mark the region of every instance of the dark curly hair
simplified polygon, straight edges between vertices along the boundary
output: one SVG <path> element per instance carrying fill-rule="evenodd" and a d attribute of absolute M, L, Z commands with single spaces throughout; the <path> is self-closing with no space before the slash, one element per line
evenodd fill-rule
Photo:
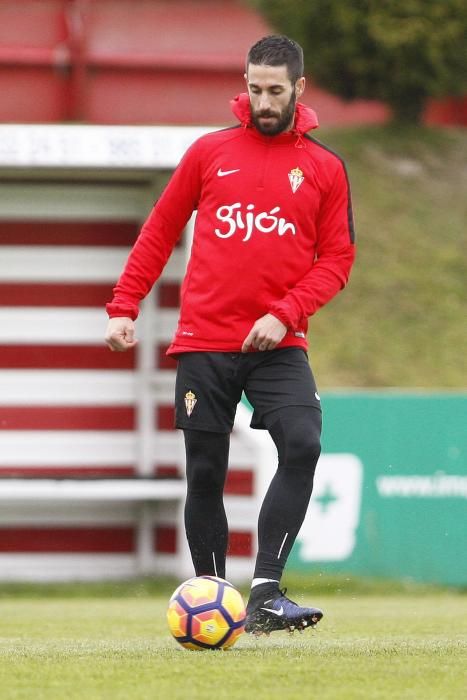
<path fill-rule="evenodd" d="M 301 47 L 298 43 L 284 35 L 271 35 L 262 38 L 251 47 L 247 55 L 246 64 L 247 71 L 249 64 L 277 66 L 286 65 L 289 78 L 293 84 L 304 75 L 304 66 L 303 51 Z"/>

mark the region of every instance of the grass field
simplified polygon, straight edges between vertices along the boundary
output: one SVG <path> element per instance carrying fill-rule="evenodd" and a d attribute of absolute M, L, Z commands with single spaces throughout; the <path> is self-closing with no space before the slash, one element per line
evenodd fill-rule
<path fill-rule="evenodd" d="M 310 354 L 314 371 L 321 389 L 329 387 L 465 387 L 467 372 L 467 326 L 465 322 L 465 299 L 467 295 L 467 257 L 465 253 L 465 238 L 467 171 L 467 131 L 463 129 L 443 129 L 387 126 L 328 130 L 318 130 L 317 137 L 341 154 L 347 163 L 352 187 L 357 237 L 357 257 L 348 288 L 310 320 Z"/>
<path fill-rule="evenodd" d="M 160 586 L 148 583 L 94 586 L 0 587 L 0 697 L 4 700 L 115 700 L 241 698 L 294 700 L 315 697 L 324 700 L 384 699 L 417 700 L 460 700 L 467 686 L 467 596 L 453 592 L 416 588 L 406 591 L 403 587 L 344 585 L 332 580 L 325 588 L 313 589 L 313 603 L 321 605 L 327 614 L 317 630 L 298 634 L 274 633 L 268 638 L 256 639 L 244 634 L 230 652 L 190 652 L 179 647 L 166 630 L 165 609 L 172 584 Z M 302 595 L 295 586 L 293 597 L 301 601 Z"/>

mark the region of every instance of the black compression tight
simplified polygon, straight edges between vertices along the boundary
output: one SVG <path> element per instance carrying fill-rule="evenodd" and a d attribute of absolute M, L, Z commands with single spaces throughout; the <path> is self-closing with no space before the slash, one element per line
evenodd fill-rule
<path fill-rule="evenodd" d="M 278 467 L 267 492 L 259 515 L 258 526 L 258 541 L 259 545 L 254 576 L 279 580 L 291 549 L 305 516 L 312 490 L 314 473 L 320 450 L 321 413 L 313 407 L 284 407 L 265 416 L 265 422 L 278 451 Z M 229 435 L 202 431 L 184 430 L 187 461 L 187 498 L 185 510 L 185 526 L 196 575 L 211 574 L 225 577 L 225 561 L 228 539 L 228 527 L 223 502 L 223 491 L 227 470 L 229 446 Z"/>
<path fill-rule="evenodd" d="M 321 412 L 313 407 L 287 407 L 273 412 L 266 417 L 265 422 L 278 451 L 278 467 L 263 501 L 258 520 L 258 549 L 254 577 L 280 579 L 288 557 L 304 519 L 312 492 L 315 469 L 320 453 Z"/>
<path fill-rule="evenodd" d="M 225 561 L 228 542 L 228 526 L 223 501 L 223 491 L 227 470 L 230 438 L 229 434 L 190 430 L 184 430 L 186 454 L 187 494 L 185 509 L 185 529 L 196 575 L 217 575 L 225 579 Z"/>

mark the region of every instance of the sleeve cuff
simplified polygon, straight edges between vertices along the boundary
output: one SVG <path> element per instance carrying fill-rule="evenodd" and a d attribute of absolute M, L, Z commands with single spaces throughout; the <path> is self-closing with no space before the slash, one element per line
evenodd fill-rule
<path fill-rule="evenodd" d="M 124 317 L 131 318 L 133 321 L 136 320 L 139 314 L 139 309 L 135 306 L 126 306 L 113 302 L 109 302 L 111 303 L 106 304 L 106 310 L 109 318 L 120 317 Z"/>

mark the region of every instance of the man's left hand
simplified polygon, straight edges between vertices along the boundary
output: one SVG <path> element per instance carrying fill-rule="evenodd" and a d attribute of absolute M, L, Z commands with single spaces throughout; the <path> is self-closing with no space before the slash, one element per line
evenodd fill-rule
<path fill-rule="evenodd" d="M 271 314 L 267 314 L 256 321 L 243 343 L 242 348 L 242 352 L 247 352 L 252 348 L 262 351 L 274 349 L 281 341 L 287 332 L 287 327 L 281 321 Z"/>

